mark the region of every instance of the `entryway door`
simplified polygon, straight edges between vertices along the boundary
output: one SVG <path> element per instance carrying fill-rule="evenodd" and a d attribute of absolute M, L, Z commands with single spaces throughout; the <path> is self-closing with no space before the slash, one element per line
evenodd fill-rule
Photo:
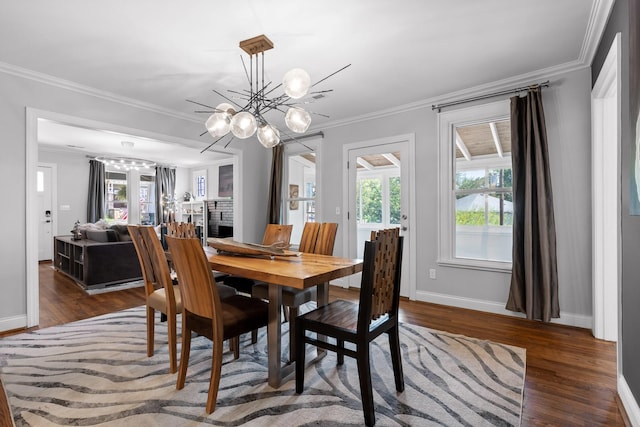
<path fill-rule="evenodd" d="M 411 135 L 346 145 L 348 176 L 348 197 L 347 214 L 348 232 L 347 257 L 352 258 L 363 258 L 364 241 L 370 239 L 371 231 L 388 228 L 400 228 L 404 241 L 401 283 L 401 295 L 415 300 L 415 275 L 413 271 L 414 238 L 413 214 L 415 210 L 411 199 L 413 180 L 413 139 Z M 361 275 L 357 274 L 349 277 L 347 286 L 360 287 Z"/>
<path fill-rule="evenodd" d="M 53 165 L 38 164 L 36 181 L 38 204 L 37 211 L 38 221 L 38 239 L 39 243 L 38 256 L 38 261 L 52 260 L 54 220 L 55 214 L 53 207 L 53 190 L 52 185 L 55 171 Z"/>

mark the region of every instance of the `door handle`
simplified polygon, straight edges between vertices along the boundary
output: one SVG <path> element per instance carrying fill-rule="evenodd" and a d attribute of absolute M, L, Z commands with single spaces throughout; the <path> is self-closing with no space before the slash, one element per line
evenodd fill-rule
<path fill-rule="evenodd" d="M 51 220 L 45 220 L 45 223 L 51 223 Z"/>
<path fill-rule="evenodd" d="M 406 226 L 402 226 L 401 229 L 403 231 L 407 231 L 408 227 Z"/>

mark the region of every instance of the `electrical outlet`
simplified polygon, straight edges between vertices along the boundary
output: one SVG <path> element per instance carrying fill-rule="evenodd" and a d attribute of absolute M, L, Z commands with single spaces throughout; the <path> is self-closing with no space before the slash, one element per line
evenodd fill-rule
<path fill-rule="evenodd" d="M 336 207 L 336 215 L 340 215 L 340 207 Z"/>
<path fill-rule="evenodd" d="M 432 279 L 436 279 L 436 269 L 432 268 L 430 269 L 429 270 L 429 278 Z"/>

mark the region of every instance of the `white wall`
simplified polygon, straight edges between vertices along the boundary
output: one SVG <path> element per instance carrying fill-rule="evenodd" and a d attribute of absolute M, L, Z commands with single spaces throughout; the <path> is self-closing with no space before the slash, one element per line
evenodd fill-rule
<path fill-rule="evenodd" d="M 15 328 L 26 316 L 26 280 L 27 273 L 25 229 L 31 225 L 26 223 L 26 199 L 27 195 L 25 171 L 26 148 L 26 107 L 32 108 L 144 131 L 150 133 L 197 141 L 203 125 L 196 120 L 191 121 L 133 102 L 122 102 L 114 97 L 62 82 L 53 82 L 41 76 L 27 78 L 2 68 L 0 72 L 0 136 L 3 153 L 0 162 L 0 178 L 4 184 L 3 199 L 11 201 L 11 209 L 1 209 L 0 218 L 4 224 L 13 225 L 5 228 L 0 251 L 0 266 L 3 272 L 2 297 L 0 301 L 0 330 Z M 254 215 L 245 215 L 243 233 L 251 238 L 262 235 L 266 220 L 266 195 L 268 191 L 268 184 L 264 178 L 268 173 L 270 155 L 256 144 L 242 145 L 243 167 L 252 172 L 243 178 L 241 190 L 243 207 Z"/>
<path fill-rule="evenodd" d="M 342 145 L 410 133 L 415 134 L 416 158 L 416 219 L 417 299 L 498 312 L 503 311 L 508 295 L 511 274 L 440 266 L 437 264 L 438 212 L 438 152 L 437 113 L 426 107 L 394 115 L 323 130 L 325 136 L 323 141 L 322 188 L 335 190 L 323 192 L 322 218 L 341 222 L 339 230 L 347 230 L 341 216 L 335 216 L 336 206 L 342 208 L 342 190 L 348 187 L 343 181 Z M 590 121 L 590 70 L 583 69 L 551 77 L 551 86 L 542 90 L 547 126 L 556 218 L 558 257 L 559 294 L 562 322 L 587 327 L 591 325 L 591 258 Z M 429 268 L 437 268 L 437 280 L 428 279 Z M 337 246 L 334 254 L 341 255 L 344 248 Z"/>

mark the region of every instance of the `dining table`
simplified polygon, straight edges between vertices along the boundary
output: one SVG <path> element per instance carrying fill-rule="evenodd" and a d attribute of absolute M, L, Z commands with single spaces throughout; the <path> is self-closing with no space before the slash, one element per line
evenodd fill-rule
<path fill-rule="evenodd" d="M 287 286 L 299 289 L 317 287 L 317 305 L 322 306 L 328 304 L 329 285 L 330 281 L 361 272 L 363 265 L 362 260 L 306 253 L 287 254 L 290 256 L 251 256 L 221 252 L 211 247 L 205 247 L 205 253 L 213 270 L 268 283 L 268 315 L 267 336 L 268 384 L 277 389 L 290 376 L 294 373 L 295 361 L 283 365 L 282 358 L 282 333 L 281 329 L 282 303 L 282 287 Z"/>

